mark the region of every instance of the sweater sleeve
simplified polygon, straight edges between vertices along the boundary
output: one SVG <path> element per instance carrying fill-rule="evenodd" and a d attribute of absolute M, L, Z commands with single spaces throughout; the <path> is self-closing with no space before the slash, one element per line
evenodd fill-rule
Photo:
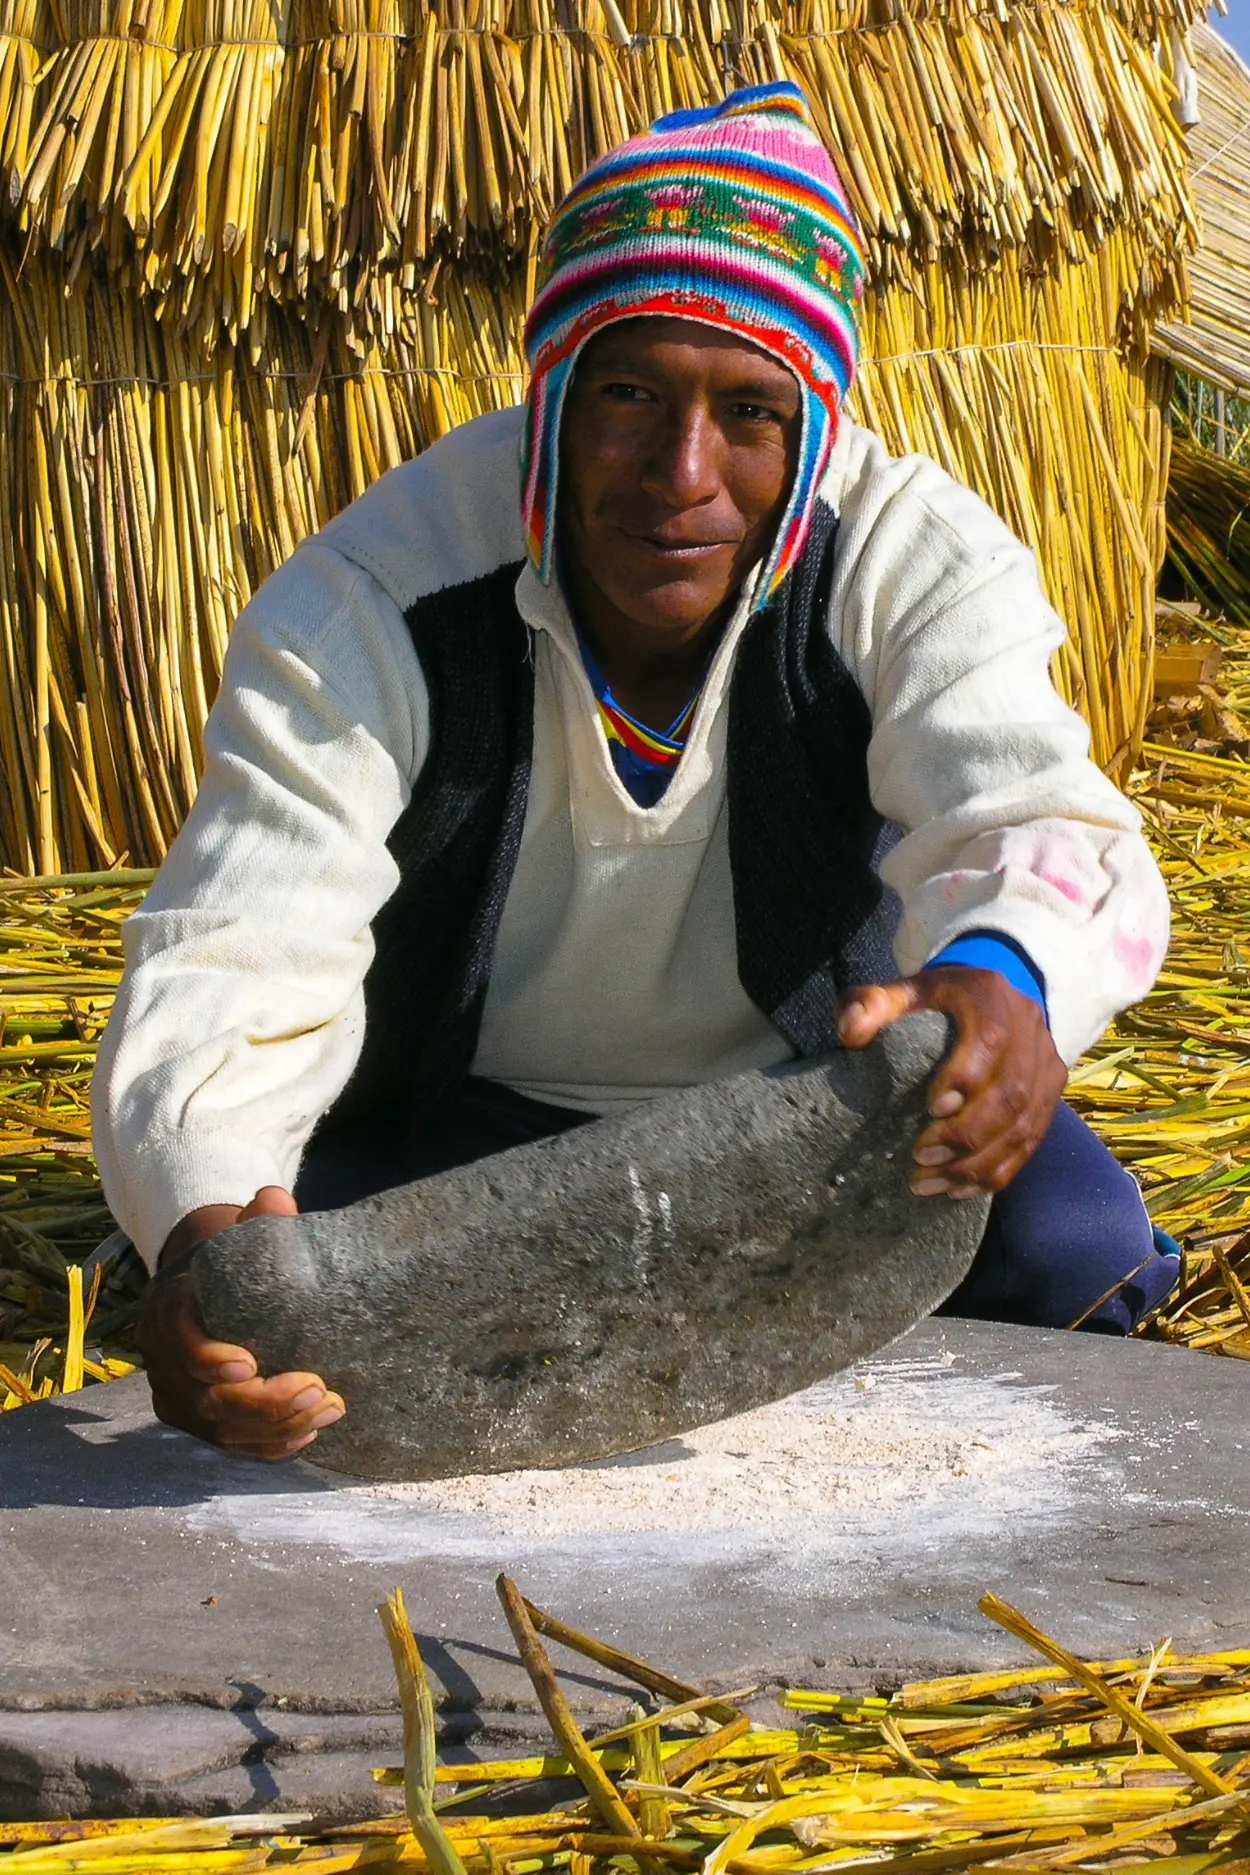
<path fill-rule="evenodd" d="M 912 973 L 966 932 L 992 930 L 1018 945 L 1041 973 L 1055 1046 L 1070 1064 L 1100 1035 L 1113 1016 L 1149 990 L 1166 952 L 1169 920 L 1166 892 L 1134 809 L 1090 759 L 1087 727 L 1057 694 L 1049 675 L 1050 660 L 1065 638 L 1064 627 L 1043 594 L 1035 558 L 979 499 L 923 457 L 891 461 L 881 451 L 847 482 L 830 624 L 873 712 L 868 774 L 874 804 L 905 831 L 882 868 L 904 905 L 895 951 L 901 971 Z"/>
<path fill-rule="evenodd" d="M 350 1078 L 363 1038 L 363 980 L 373 952 L 369 923 L 398 880 L 386 843 L 424 757 L 428 728 L 426 693 L 415 651 L 398 607 L 369 574 L 323 543 L 309 542 L 271 578 L 241 616 L 231 637 L 220 695 L 207 724 L 205 772 L 195 803 L 144 903 L 124 928 L 125 973 L 100 1051 L 93 1087 L 95 1145 L 108 1204 L 151 1266 L 176 1220 L 204 1203 L 245 1203 L 266 1183 L 290 1187 L 312 1126 Z"/>

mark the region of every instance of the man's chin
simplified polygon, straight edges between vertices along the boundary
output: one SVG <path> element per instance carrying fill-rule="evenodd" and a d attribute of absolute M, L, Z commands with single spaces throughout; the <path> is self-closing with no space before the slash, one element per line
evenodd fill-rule
<path fill-rule="evenodd" d="M 710 582 L 677 568 L 669 574 L 632 582 L 628 587 L 609 595 L 617 608 L 642 626 L 656 630 L 689 633 L 697 630 L 724 609 L 734 596 L 736 589 L 721 580 Z"/>

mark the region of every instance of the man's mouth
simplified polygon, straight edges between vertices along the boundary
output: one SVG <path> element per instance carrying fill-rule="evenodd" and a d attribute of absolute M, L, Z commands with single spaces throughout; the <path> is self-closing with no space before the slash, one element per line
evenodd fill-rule
<path fill-rule="evenodd" d="M 723 540 L 702 540 L 694 541 L 670 540 L 655 535 L 627 532 L 627 538 L 635 545 L 656 556 L 678 561 L 696 561 L 732 547 L 734 543 Z"/>

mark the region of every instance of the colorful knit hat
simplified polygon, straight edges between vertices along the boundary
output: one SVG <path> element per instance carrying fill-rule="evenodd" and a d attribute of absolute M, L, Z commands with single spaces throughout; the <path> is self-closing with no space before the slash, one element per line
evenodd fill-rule
<path fill-rule="evenodd" d="M 587 168 L 558 209 L 544 244 L 538 286 L 524 336 L 531 378 L 522 448 L 522 512 L 531 557 L 545 582 L 554 568 L 559 431 L 564 400 L 579 353 L 591 335 L 611 323 L 644 314 L 682 317 L 736 333 L 776 356 L 794 372 L 802 391 L 802 433 L 795 479 L 758 591 L 761 604 L 773 593 L 802 548 L 812 501 L 837 433 L 839 408 L 854 376 L 858 353 L 855 307 L 862 298 L 864 266 L 858 230 L 836 170 L 810 123 L 806 98 L 794 83 L 783 82 L 738 90 L 716 107 L 672 113 Z"/>

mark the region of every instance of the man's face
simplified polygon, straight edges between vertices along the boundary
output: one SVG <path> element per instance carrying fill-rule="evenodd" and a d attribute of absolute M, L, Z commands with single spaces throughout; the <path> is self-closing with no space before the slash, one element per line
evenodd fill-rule
<path fill-rule="evenodd" d="M 799 383 L 785 365 L 744 339 L 678 318 L 641 317 L 609 326 L 588 343 L 578 362 L 563 415 L 559 487 L 560 540 L 575 600 L 590 606 L 610 628 L 612 615 L 669 638 L 686 639 L 734 599 L 747 573 L 771 545 L 793 479 L 801 424 Z"/>

